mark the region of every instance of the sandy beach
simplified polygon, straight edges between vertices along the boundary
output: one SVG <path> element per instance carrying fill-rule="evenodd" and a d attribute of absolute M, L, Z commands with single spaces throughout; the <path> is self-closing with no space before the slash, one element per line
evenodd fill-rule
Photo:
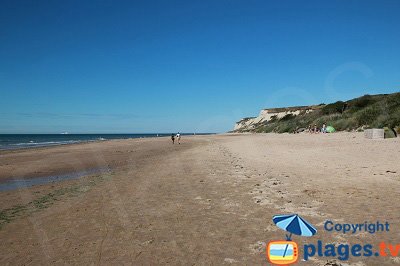
<path fill-rule="evenodd" d="M 271 218 L 277 214 L 298 213 L 318 228 L 318 235 L 308 238 L 296 236 L 292 238 L 300 245 L 321 240 L 325 243 L 368 243 L 378 246 L 381 241 L 400 245 L 400 208 L 396 200 L 400 198 L 400 139 L 373 140 L 365 139 L 363 133 L 305 134 L 234 134 L 184 137 L 180 145 L 172 145 L 169 138 L 153 138 L 117 140 L 24 150 L 0 151 L 0 185 L 16 179 L 31 179 L 54 175 L 61 175 L 93 169 L 107 169 L 102 172 L 74 179 L 0 192 L 0 265 L 116 265 L 120 264 L 143 265 L 221 265 L 226 264 L 249 265 L 268 265 L 265 255 L 265 246 L 269 241 L 284 239 L 286 233 L 274 225 Z M 390 222 L 390 232 L 346 234 L 326 231 L 323 227 L 326 219 L 338 223 Z M 400 259 L 388 257 L 352 257 L 346 263 L 350 265 L 400 265 Z M 312 257 L 307 265 L 340 265 L 338 258 Z M 299 259 L 299 264 L 307 264 Z"/>

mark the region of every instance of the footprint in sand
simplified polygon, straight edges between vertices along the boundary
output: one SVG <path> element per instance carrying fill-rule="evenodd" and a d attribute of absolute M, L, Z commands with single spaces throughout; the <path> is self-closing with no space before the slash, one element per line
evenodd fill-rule
<path fill-rule="evenodd" d="M 254 196 L 255 202 L 255 203 L 262 206 L 267 205 L 271 205 L 272 203 L 271 199 L 270 199 L 266 197 L 260 196 L 256 196 L 255 198 Z"/>
<path fill-rule="evenodd" d="M 326 266 L 342 266 L 342 264 L 337 262 L 338 261 L 333 260 L 332 261 L 328 261 L 323 265 Z"/>
<path fill-rule="evenodd" d="M 278 227 L 275 225 L 269 225 L 265 227 L 264 231 L 267 232 L 273 232 L 278 231 Z"/>
<path fill-rule="evenodd" d="M 234 259 L 230 258 L 225 258 L 224 261 L 226 263 L 232 264 L 233 263 L 238 263 L 238 261 Z"/>
<path fill-rule="evenodd" d="M 263 252 L 264 252 L 264 251 L 266 247 L 266 243 L 262 241 L 259 241 L 253 244 L 249 245 L 249 248 L 252 254 L 259 254 Z"/>

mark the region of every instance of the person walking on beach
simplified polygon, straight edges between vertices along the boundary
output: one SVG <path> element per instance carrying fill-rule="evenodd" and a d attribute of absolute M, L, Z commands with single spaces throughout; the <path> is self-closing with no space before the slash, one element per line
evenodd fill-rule
<path fill-rule="evenodd" d="M 175 135 L 173 134 L 171 134 L 172 145 L 173 144 L 174 144 L 175 139 Z"/>
<path fill-rule="evenodd" d="M 178 132 L 176 136 L 178 143 L 179 145 L 180 143 L 181 136 L 179 132 Z"/>

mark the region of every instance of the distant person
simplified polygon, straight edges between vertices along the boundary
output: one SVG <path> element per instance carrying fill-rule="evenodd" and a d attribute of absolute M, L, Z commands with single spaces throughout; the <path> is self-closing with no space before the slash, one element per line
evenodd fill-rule
<path fill-rule="evenodd" d="M 312 130 L 312 126 L 311 123 L 308 127 L 308 131 L 310 134 L 313 133 Z"/>
<path fill-rule="evenodd" d="M 179 144 L 180 144 L 181 136 L 182 135 L 178 132 L 176 135 L 176 136 L 178 143 Z"/>
<path fill-rule="evenodd" d="M 321 129 L 322 134 L 323 133 L 327 133 L 326 124 L 324 123 Z"/>
<path fill-rule="evenodd" d="M 171 136 L 172 144 L 174 144 L 175 140 L 175 136 L 173 133 Z"/>
<path fill-rule="evenodd" d="M 316 133 L 318 133 L 318 128 L 316 124 L 314 124 L 313 132 Z"/>

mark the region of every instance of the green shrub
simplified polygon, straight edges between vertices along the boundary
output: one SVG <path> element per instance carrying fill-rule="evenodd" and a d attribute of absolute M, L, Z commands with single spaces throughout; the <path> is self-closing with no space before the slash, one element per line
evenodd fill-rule
<path fill-rule="evenodd" d="M 393 112 L 391 112 L 387 121 L 386 122 L 386 126 L 390 127 L 391 128 L 400 127 L 400 105 L 399 108 Z"/>
<path fill-rule="evenodd" d="M 329 104 L 325 106 L 321 109 L 323 114 L 327 114 L 342 113 L 344 112 L 347 106 L 347 105 L 345 102 L 341 101 L 337 101 L 337 102 L 330 104 Z"/>
<path fill-rule="evenodd" d="M 384 128 L 382 127 L 387 126 L 387 122 L 389 117 L 388 115 L 384 113 L 385 114 L 379 114 L 374 121 L 371 122 L 370 125 L 373 128 Z"/>
<path fill-rule="evenodd" d="M 256 133 L 260 133 L 265 132 L 265 126 L 261 126 L 255 129 L 255 131 Z"/>
<path fill-rule="evenodd" d="M 384 129 L 384 138 L 393 138 L 397 137 L 396 134 L 393 129 L 386 127 Z"/>
<path fill-rule="evenodd" d="M 270 120 L 267 122 L 271 123 L 276 122 L 278 120 L 277 115 L 273 115 L 275 116 L 271 116 Z"/>
<path fill-rule="evenodd" d="M 280 121 L 287 121 L 293 119 L 295 116 L 293 114 L 289 113 L 290 114 L 287 114 L 280 119 Z"/>
<path fill-rule="evenodd" d="M 279 133 L 292 132 L 296 129 L 297 125 L 296 122 L 291 120 L 292 121 L 280 122 L 278 127 L 275 128 L 275 131 Z"/>
<path fill-rule="evenodd" d="M 369 125 L 375 120 L 377 119 L 381 112 L 380 110 L 381 109 L 376 106 L 372 106 L 365 108 L 360 111 L 356 113 L 356 121 L 358 125 L 358 126 Z"/>
<path fill-rule="evenodd" d="M 372 104 L 376 102 L 375 101 L 371 95 L 364 95 L 364 96 L 357 98 L 351 102 L 351 107 L 354 107 L 360 109 Z"/>
<path fill-rule="evenodd" d="M 349 118 L 347 119 L 343 118 L 345 119 L 340 119 L 333 122 L 332 121 L 332 125 L 336 130 L 340 131 L 354 129 L 355 122 L 354 119 Z"/>
<path fill-rule="evenodd" d="M 266 125 L 262 128 L 262 132 L 268 133 L 273 132 L 274 132 L 274 130 L 276 126 L 276 124 L 275 123 L 271 123 Z"/>
<path fill-rule="evenodd" d="M 399 107 L 400 105 L 400 93 L 394 93 L 396 94 L 392 94 L 387 97 L 387 101 L 390 106 Z"/>

